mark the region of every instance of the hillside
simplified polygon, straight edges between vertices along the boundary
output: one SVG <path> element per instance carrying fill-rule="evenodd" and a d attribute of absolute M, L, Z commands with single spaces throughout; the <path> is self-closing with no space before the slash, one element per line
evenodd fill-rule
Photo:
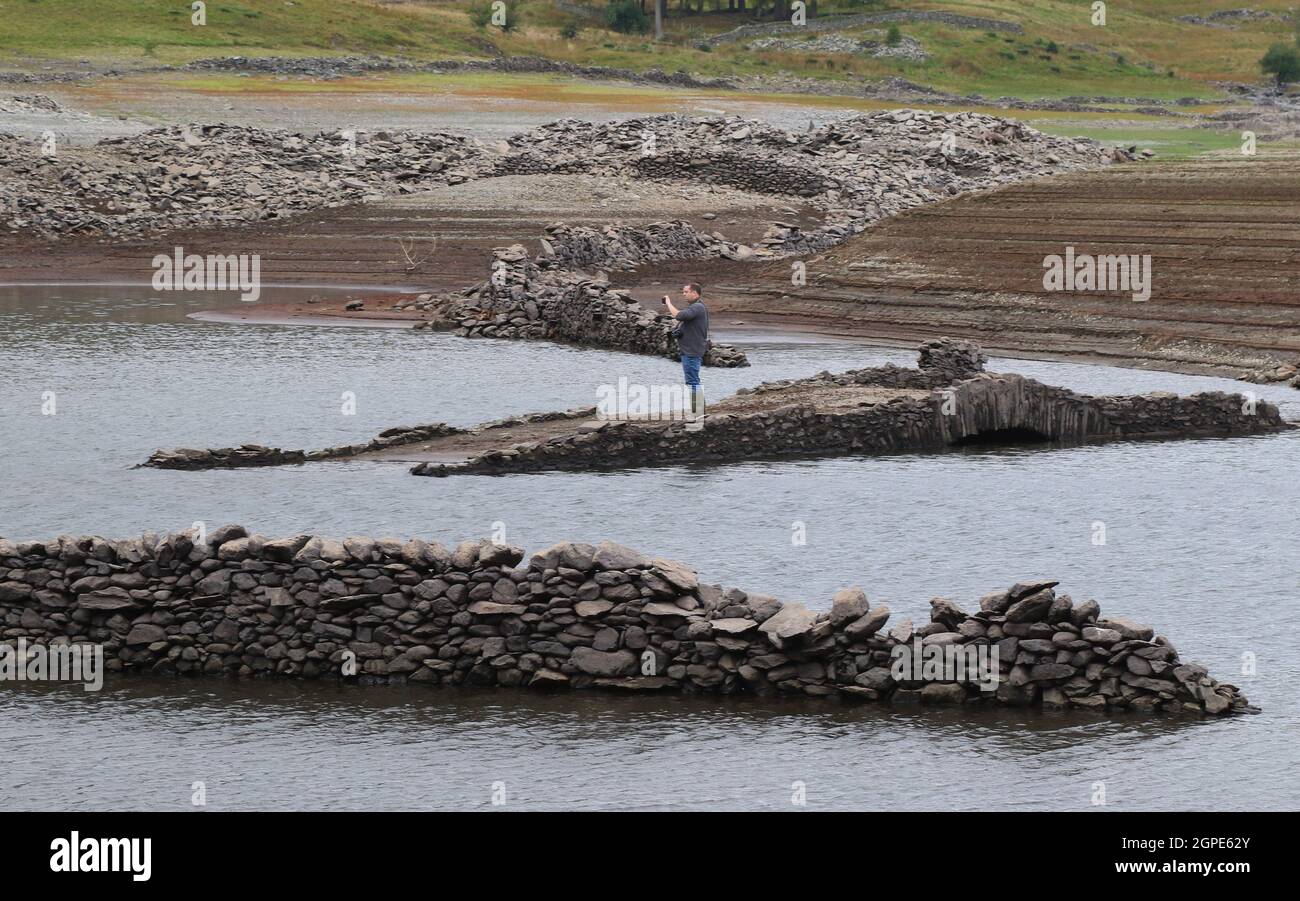
<path fill-rule="evenodd" d="M 215 0 L 206 7 L 206 25 L 192 25 L 188 4 L 175 0 L 0 0 L 0 68 L 31 73 L 74 66 L 151 67 L 215 56 L 290 56 L 381 55 L 426 60 L 528 55 L 581 64 L 752 78 L 759 84 L 806 78 L 828 83 L 899 78 L 949 93 L 1030 99 L 1075 97 L 1152 98 L 1215 97 L 1219 81 L 1260 82 L 1258 61 L 1268 46 L 1295 34 L 1288 13 L 1295 0 L 1254 0 L 1247 16 L 1211 18 L 1247 0 L 1135 0 L 1108 4 L 1106 26 L 1092 25 L 1090 4 L 1081 0 L 951 0 L 947 2 L 822 1 L 817 22 L 830 14 L 941 13 L 1002 23 L 1016 29 L 939 21 L 898 21 L 894 45 L 883 21 L 830 31 L 808 29 L 735 41 L 707 42 L 736 27 L 755 22 L 753 12 L 684 12 L 673 4 L 662 43 L 643 35 L 617 33 L 604 28 L 603 2 L 552 2 L 525 0 L 514 4 L 515 27 L 506 33 L 491 25 L 476 28 L 469 11 L 480 4 L 456 0 L 401 2 L 362 0 Z"/>

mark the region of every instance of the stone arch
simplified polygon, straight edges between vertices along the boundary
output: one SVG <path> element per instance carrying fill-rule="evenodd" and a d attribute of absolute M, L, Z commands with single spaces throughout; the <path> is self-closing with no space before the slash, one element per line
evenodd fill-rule
<path fill-rule="evenodd" d="M 1065 389 L 1046 385 L 1016 374 L 982 374 L 933 393 L 936 427 L 944 444 L 953 444 L 996 433 L 1012 436 L 1038 436 L 1058 442 L 1080 442 L 1097 435 L 1109 434 L 1114 431 L 1107 419 L 1088 398 Z"/>

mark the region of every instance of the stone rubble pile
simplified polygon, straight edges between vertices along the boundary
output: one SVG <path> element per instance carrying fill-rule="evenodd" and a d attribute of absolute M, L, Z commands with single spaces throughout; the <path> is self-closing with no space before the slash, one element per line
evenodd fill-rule
<path fill-rule="evenodd" d="M 786 38 L 773 36 L 758 39 L 748 43 L 747 48 L 753 50 L 773 50 L 797 53 L 864 55 L 880 58 L 894 58 L 923 63 L 929 57 L 920 42 L 910 36 L 902 36 L 896 44 L 890 44 L 883 40 L 864 39 L 838 34 L 827 34 L 811 39 Z M 882 37 L 885 32 L 878 32 L 877 36 Z"/>
<path fill-rule="evenodd" d="M 856 588 L 839 591 L 823 613 L 757 593 L 701 583 L 691 567 L 610 542 L 556 544 L 524 560 L 524 550 L 483 540 L 462 542 L 453 549 L 418 539 L 312 536 L 270 539 L 231 524 L 200 539 L 190 531 L 122 540 L 65 536 L 48 541 L 0 542 L 0 615 L 4 642 L 50 645 L 101 643 L 109 672 L 350 679 L 368 682 L 482 685 L 825 697 L 904 704 L 986 704 L 1222 715 L 1253 710 L 1235 686 L 1216 682 L 1201 665 L 1183 662 L 1170 642 L 1143 625 L 1121 618 L 1102 618 L 1096 601 L 1075 604 L 1049 581 L 1027 581 L 980 599 L 978 612 L 968 614 L 949 599 L 933 599 L 929 624 L 889 623 L 891 611 Z M 970 670 L 929 673 L 893 667 L 898 647 L 983 650 L 993 682 Z"/>
<path fill-rule="evenodd" d="M 924 343 L 918 347 L 918 362 L 915 368 L 901 367 L 891 363 L 837 373 L 823 371 L 808 377 L 764 382 L 752 387 L 737 389 L 737 396 L 760 395 L 797 388 L 846 387 L 856 385 L 867 385 L 900 389 L 929 389 L 947 386 L 959 381 L 971 378 L 983 372 L 987 359 L 978 344 L 970 341 L 945 337 Z"/>
<path fill-rule="evenodd" d="M 723 258 L 743 260 L 753 257 L 755 253 L 749 247 L 729 241 L 718 232 L 708 233 L 700 232 L 685 220 L 650 223 L 643 227 L 609 225 L 602 228 L 556 224 L 548 227 L 546 236 L 541 240 L 541 251 L 534 260 L 541 266 L 581 269 L 593 268 L 631 270 L 642 264 L 670 259 Z"/>
<path fill-rule="evenodd" d="M 0 223 L 8 230 L 48 238 L 81 233 L 118 236 L 189 227 L 218 227 L 244 225 L 305 211 L 461 183 L 475 177 L 486 152 L 467 138 L 448 134 L 399 132 L 300 134 L 228 125 L 159 128 L 133 136 L 103 140 L 90 148 L 59 148 L 54 156 L 42 156 L 40 143 L 0 133 L 0 195 L 8 199 L 0 208 Z"/>
<path fill-rule="evenodd" d="M 689 117 L 673 114 L 599 123 L 568 119 L 556 121 L 510 138 L 507 153 L 494 164 L 493 174 L 584 173 L 612 177 L 683 180 L 723 185 L 763 194 L 802 198 L 830 217 L 822 229 L 834 244 L 884 217 L 966 191 L 987 188 L 1038 175 L 1104 165 L 1113 159 L 1096 141 L 1052 137 L 1013 120 L 971 112 L 942 113 L 903 108 L 856 116 L 799 133 L 739 117 Z"/>
<path fill-rule="evenodd" d="M 729 31 L 699 40 L 696 45 L 716 46 L 760 35 L 805 34 L 839 31 L 892 22 L 897 23 L 936 22 L 954 27 L 1017 34 L 1023 33 L 1023 26 L 1018 23 L 939 11 L 896 10 L 874 13 L 817 16 L 798 26 L 788 22 L 755 23 L 740 26 Z"/>
<path fill-rule="evenodd" d="M 16 94 L 6 98 L 0 98 L 0 113 L 29 113 L 33 112 L 50 113 L 70 113 L 63 106 L 51 97 L 41 94 Z"/>
<path fill-rule="evenodd" d="M 1236 27 L 1235 23 L 1276 19 L 1281 21 L 1285 16 L 1274 11 L 1258 10 L 1247 8 L 1241 8 L 1214 12 L 1204 15 L 1198 15 L 1190 14 L 1177 16 L 1176 21 L 1199 25 L 1232 29 Z"/>
<path fill-rule="evenodd" d="M 663 311 L 645 309 L 627 291 L 612 289 L 603 273 L 591 275 L 565 268 L 543 268 L 552 261 L 531 259 L 522 244 L 495 250 L 491 277 L 459 294 L 421 295 L 397 307 L 433 311 L 460 336 L 555 341 L 608 348 L 678 359 L 677 339 L 672 335 L 673 320 Z M 734 346 L 711 342 L 704 359 L 705 366 L 736 367 L 749 365 L 744 353 Z M 597 252 L 593 247 L 585 251 L 580 247 L 573 252 Z"/>

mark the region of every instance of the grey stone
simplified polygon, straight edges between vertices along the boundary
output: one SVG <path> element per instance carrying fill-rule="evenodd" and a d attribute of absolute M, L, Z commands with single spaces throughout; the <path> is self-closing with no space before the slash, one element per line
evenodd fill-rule
<path fill-rule="evenodd" d="M 860 618 L 869 612 L 869 604 L 867 596 L 860 587 L 854 586 L 839 591 L 833 596 L 830 618 L 832 625 L 837 628 L 847 623 Z"/>
<path fill-rule="evenodd" d="M 628 650 L 612 651 L 601 651 L 584 647 L 577 647 L 573 649 L 571 660 L 574 666 L 586 674 L 605 677 L 628 676 L 636 674 L 638 670 L 638 657 Z"/>

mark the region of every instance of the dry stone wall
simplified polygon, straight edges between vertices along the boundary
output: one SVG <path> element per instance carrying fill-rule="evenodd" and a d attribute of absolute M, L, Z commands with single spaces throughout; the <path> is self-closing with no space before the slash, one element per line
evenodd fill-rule
<path fill-rule="evenodd" d="M 414 475 L 439 476 L 577 469 L 585 470 L 742 461 L 755 458 L 840 456 L 845 454 L 941 448 L 997 433 L 1019 433 L 1066 445 L 1102 440 L 1253 435 L 1292 429 L 1274 404 L 1250 401 L 1242 395 L 1212 392 L 1184 397 L 1167 393 L 1092 397 L 1013 374 L 982 372 L 984 357 L 974 344 L 946 339 L 924 345 L 919 369 L 887 366 L 766 384 L 737 392 L 742 395 L 792 391 L 789 404 L 755 412 L 709 412 L 702 427 L 684 420 L 606 420 L 585 429 L 486 452 L 460 464 L 421 463 L 411 468 Z M 826 409 L 800 398 L 804 390 L 849 386 L 870 385 L 901 389 L 929 389 L 926 396 L 905 395 L 849 409 Z"/>
<path fill-rule="evenodd" d="M 434 310 L 462 336 L 555 341 L 679 359 L 680 351 L 671 330 L 675 322 L 665 312 L 645 309 L 627 291 L 612 289 L 605 278 L 563 268 L 545 268 L 529 257 L 523 245 L 495 250 L 491 278 L 461 293 L 413 303 Z M 703 361 L 705 366 L 740 367 L 749 365 L 745 354 L 736 347 L 711 341 Z"/>
<path fill-rule="evenodd" d="M 802 34 L 844 30 L 885 23 L 935 22 L 955 27 L 1018 34 L 1023 33 L 1023 28 L 1019 23 L 936 11 L 900 10 L 876 13 L 836 15 L 810 18 L 802 25 L 796 26 L 788 22 L 758 23 L 740 26 L 724 33 L 700 40 L 697 44 L 703 46 L 716 46 L 762 35 Z"/>
<path fill-rule="evenodd" d="M 1203 666 L 1182 661 L 1172 644 L 1145 625 L 1102 615 L 1095 600 L 1076 604 L 1050 581 L 1026 581 L 986 596 L 970 614 L 949 599 L 933 599 L 928 623 L 890 622 L 891 611 L 855 588 L 838 592 L 825 613 L 741 589 L 702 584 L 692 568 L 609 542 L 556 544 L 524 560 L 524 550 L 487 541 L 464 541 L 453 549 L 418 539 L 327 538 L 309 535 L 270 539 L 228 525 L 204 535 L 150 533 L 126 540 L 63 536 L 47 541 L 0 542 L 0 614 L 4 643 L 47 647 L 72 643 L 102 644 L 109 672 L 311 679 L 354 678 L 367 682 L 485 685 L 823 697 L 902 704 L 991 704 L 1221 715 L 1252 710 L 1237 688 L 1211 679 Z M 987 672 L 899 668 L 900 647 L 921 656 L 973 654 L 986 661 Z"/>
<path fill-rule="evenodd" d="M 256 444 L 243 444 L 236 448 L 199 449 L 182 447 L 156 450 L 140 467 L 187 470 L 287 465 L 351 457 L 361 454 L 423 442 L 442 437 L 467 433 L 472 430 L 441 423 L 424 425 L 395 427 L 386 429 L 367 442 L 312 450 L 288 450 Z M 473 429 L 479 432 L 531 422 L 545 422 L 586 417 L 594 414 L 594 408 L 584 410 L 545 412 L 503 418 L 480 424 Z"/>

